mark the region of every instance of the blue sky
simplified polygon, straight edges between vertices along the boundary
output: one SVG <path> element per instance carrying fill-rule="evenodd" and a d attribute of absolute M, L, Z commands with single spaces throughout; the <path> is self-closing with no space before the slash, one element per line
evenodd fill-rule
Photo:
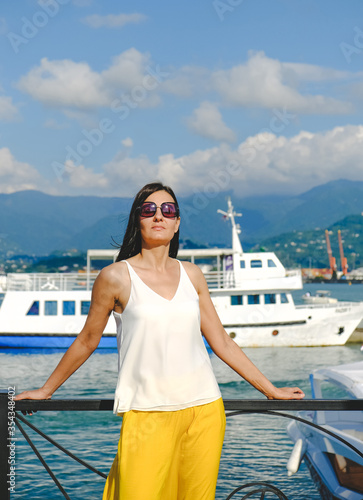
<path fill-rule="evenodd" d="M 0 192 L 9 193 L 26 189 L 37 189 L 50 194 L 71 195 L 132 196 L 144 183 L 158 179 L 172 186 L 179 195 L 232 190 L 239 196 L 271 194 L 296 194 L 334 179 L 363 180 L 363 6 L 361 1 L 241 0 L 155 1 L 136 0 L 128 3 L 111 0 L 21 0 L 3 3 L 0 15 Z"/>

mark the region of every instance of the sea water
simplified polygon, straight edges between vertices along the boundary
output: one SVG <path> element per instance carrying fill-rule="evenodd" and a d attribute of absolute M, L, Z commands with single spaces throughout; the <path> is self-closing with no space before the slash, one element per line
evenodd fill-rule
<path fill-rule="evenodd" d="M 250 414 L 228 417 L 217 488 L 216 499 L 223 500 L 237 487 L 250 482 L 259 481 L 269 482 L 281 490 L 289 500 L 320 500 L 319 496 L 304 462 L 294 476 L 288 478 L 285 466 L 293 446 L 285 430 L 289 420 L 271 415 Z M 39 412 L 26 418 L 62 445 L 107 475 L 117 449 L 121 419 L 108 411 L 64 412 Z M 363 360 L 363 355 L 358 344 L 344 346 L 305 348 L 265 348 L 245 349 L 244 351 L 269 379 L 279 386 L 300 386 L 310 399 L 311 393 L 308 378 L 312 370 L 316 368 Z M 70 399 L 75 398 L 112 399 L 117 379 L 117 353 L 113 350 L 97 350 L 91 357 L 55 394 L 53 398 Z M 41 386 L 59 361 L 63 353 L 58 351 L 41 351 L 3 350 L 0 354 L 0 388 L 5 390 L 10 386 L 15 386 L 17 392 Z M 97 500 L 102 498 L 104 479 L 86 469 L 59 451 L 25 426 L 26 430 L 72 500 Z M 64 498 L 18 430 L 17 432 L 16 457 L 16 483 L 15 492 L 11 498 L 15 500 L 55 500 Z M 216 357 L 212 353 L 211 360 L 224 399 L 241 399 L 264 398 L 259 393 Z M 355 300 L 362 300 L 360 285 L 336 285 L 343 288 L 332 294 L 340 298 L 342 293 L 354 295 Z M 327 287 L 314 285 L 310 291 Z"/>

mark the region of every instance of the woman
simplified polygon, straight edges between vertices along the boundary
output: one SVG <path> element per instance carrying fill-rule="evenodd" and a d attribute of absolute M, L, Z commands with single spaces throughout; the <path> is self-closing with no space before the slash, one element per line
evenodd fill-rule
<path fill-rule="evenodd" d="M 269 399 L 300 399 L 305 396 L 299 388 L 277 388 L 258 370 L 225 331 L 214 308 L 203 274 L 196 265 L 175 260 L 178 250 L 180 217 L 176 197 L 170 188 L 159 183 L 152 183 L 143 187 L 135 197 L 123 243 L 116 262 L 103 269 L 94 283 L 90 310 L 84 327 L 63 357 L 55 370 L 41 389 L 21 393 L 16 399 L 48 399 L 63 382 L 82 365 L 96 348 L 112 310 L 116 320 L 119 357 L 119 374 L 115 397 L 114 412 L 123 416 L 120 440 L 117 453 L 105 486 L 103 500 L 210 500 L 214 499 L 225 426 L 225 415 L 221 396 L 202 337 L 201 331 L 214 352 L 233 369 Z"/>

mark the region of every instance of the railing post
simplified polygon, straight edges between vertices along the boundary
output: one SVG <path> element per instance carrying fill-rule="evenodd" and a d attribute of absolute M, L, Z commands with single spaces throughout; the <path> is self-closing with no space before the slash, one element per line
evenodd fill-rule
<path fill-rule="evenodd" d="M 10 483 L 7 482 L 10 481 L 10 448 L 8 415 L 9 411 L 9 398 L 8 391 L 0 390 L 0 498 L 6 500 L 10 500 Z M 12 407 L 11 411 L 13 411 Z"/>

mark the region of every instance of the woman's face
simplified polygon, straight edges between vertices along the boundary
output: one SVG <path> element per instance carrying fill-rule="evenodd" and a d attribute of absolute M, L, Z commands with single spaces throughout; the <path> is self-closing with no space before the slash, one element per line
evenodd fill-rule
<path fill-rule="evenodd" d="M 157 191 L 149 196 L 144 202 L 153 202 L 158 207 L 155 214 L 150 217 L 140 217 L 140 228 L 142 244 L 145 247 L 150 247 L 164 245 L 168 245 L 176 232 L 178 231 L 180 223 L 180 217 L 168 218 L 162 214 L 160 206 L 166 202 L 175 202 L 172 196 L 165 191 Z"/>

